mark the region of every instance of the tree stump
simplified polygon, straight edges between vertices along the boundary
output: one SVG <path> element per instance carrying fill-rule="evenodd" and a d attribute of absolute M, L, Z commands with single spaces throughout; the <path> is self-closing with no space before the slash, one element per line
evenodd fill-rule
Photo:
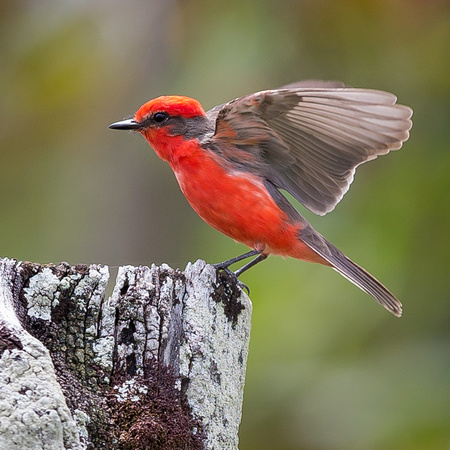
<path fill-rule="evenodd" d="M 0 449 L 237 449 L 252 309 L 250 300 L 225 272 L 218 272 L 204 261 L 188 264 L 184 272 L 165 266 L 120 267 L 112 294 L 108 299 L 105 294 L 109 278 L 109 267 L 98 265 L 44 265 L 0 259 Z"/>

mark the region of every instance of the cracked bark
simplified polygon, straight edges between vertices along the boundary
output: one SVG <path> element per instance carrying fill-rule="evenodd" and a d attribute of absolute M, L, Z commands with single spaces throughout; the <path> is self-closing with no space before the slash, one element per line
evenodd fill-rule
<path fill-rule="evenodd" d="M 0 258 L 0 448 L 17 449 L 104 449 L 125 448 L 134 449 L 237 449 L 251 317 L 251 301 L 223 272 L 216 275 L 215 269 L 201 261 L 188 265 L 183 273 L 166 265 L 147 267 L 120 267 L 112 296 L 104 298 L 110 271 L 104 266 L 42 265 Z"/>

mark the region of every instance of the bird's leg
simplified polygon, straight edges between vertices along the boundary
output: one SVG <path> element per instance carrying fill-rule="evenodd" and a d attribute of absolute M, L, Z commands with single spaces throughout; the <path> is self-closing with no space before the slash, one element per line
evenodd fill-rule
<path fill-rule="evenodd" d="M 235 263 L 253 256 L 261 254 L 263 250 L 257 250 L 255 249 L 246 253 L 230 259 L 225 261 L 221 263 L 217 263 L 213 265 L 217 270 L 227 269 L 229 266 Z"/>
<path fill-rule="evenodd" d="M 257 257 L 252 260 L 239 269 L 234 272 L 237 278 L 238 277 L 244 272 L 246 271 L 255 265 L 264 260 L 268 257 L 268 253 L 260 253 Z"/>

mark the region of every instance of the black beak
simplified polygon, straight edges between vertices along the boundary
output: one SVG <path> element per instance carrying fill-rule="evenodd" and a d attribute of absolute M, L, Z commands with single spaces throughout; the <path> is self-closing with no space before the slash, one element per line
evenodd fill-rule
<path fill-rule="evenodd" d="M 110 129 L 127 130 L 137 130 L 141 128 L 141 125 L 133 119 L 124 119 L 124 120 L 113 123 L 109 126 Z"/>

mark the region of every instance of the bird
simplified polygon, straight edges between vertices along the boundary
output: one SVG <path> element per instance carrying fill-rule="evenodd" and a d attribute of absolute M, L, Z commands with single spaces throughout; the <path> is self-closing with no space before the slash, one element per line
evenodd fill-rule
<path fill-rule="evenodd" d="M 402 316 L 402 304 L 384 285 L 362 267 L 355 263 L 311 226 L 284 194 L 289 193 L 307 209 L 318 215 L 325 215 L 335 208 L 349 188 L 359 165 L 400 148 L 408 138 L 412 123 L 412 108 L 397 104 L 396 95 L 379 90 L 350 87 L 338 81 L 306 80 L 240 97 L 205 111 L 198 100 L 178 95 L 164 95 L 144 103 L 135 114 L 110 125 L 110 129 L 131 130 L 141 134 L 159 157 L 170 165 L 186 199 L 201 218 L 214 228 L 251 249 L 244 254 L 215 265 L 216 269 L 229 272 L 237 279 L 242 273 L 272 254 L 290 257 L 331 267 L 376 300 L 381 305 L 397 317 Z M 229 269 L 231 265 L 252 257 L 249 262 L 234 272 Z"/>

